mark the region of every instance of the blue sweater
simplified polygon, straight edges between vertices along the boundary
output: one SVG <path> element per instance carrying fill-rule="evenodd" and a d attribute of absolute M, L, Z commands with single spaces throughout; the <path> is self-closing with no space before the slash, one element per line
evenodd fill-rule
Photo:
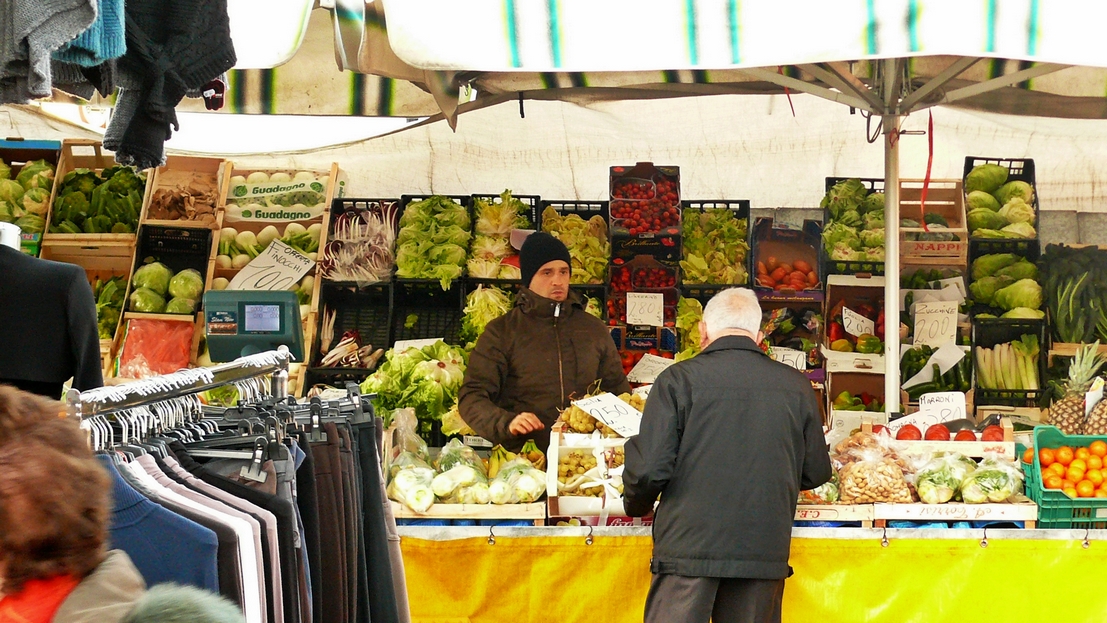
<path fill-rule="evenodd" d="M 149 500 L 129 485 L 118 472 L 110 457 L 100 454 L 99 459 L 109 472 L 113 483 L 113 509 L 110 526 L 110 548 L 124 550 L 131 559 L 149 586 L 167 582 L 193 586 L 218 593 L 219 589 L 217 566 L 218 541 L 214 532 L 190 520 L 180 516 Z"/>

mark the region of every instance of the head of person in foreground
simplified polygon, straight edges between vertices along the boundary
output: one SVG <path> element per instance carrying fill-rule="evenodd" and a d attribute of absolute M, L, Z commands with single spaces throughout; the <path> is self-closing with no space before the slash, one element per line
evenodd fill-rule
<path fill-rule="evenodd" d="M 560 240 L 545 232 L 535 232 L 526 238 L 520 250 L 520 270 L 523 283 L 537 295 L 559 302 L 568 299 L 571 273 L 571 257 L 567 248 Z"/>
<path fill-rule="evenodd" d="M 714 295 L 705 307 L 702 319 L 699 324 L 701 350 L 705 348 L 717 339 L 728 336 L 741 336 L 750 338 L 756 343 L 760 343 L 765 335 L 761 330 L 762 312 L 759 302 L 754 292 L 747 288 L 728 288 Z"/>

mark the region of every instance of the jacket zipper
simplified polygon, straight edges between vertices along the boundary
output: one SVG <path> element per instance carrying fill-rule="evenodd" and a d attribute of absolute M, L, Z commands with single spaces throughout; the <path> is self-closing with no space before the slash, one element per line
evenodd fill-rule
<path fill-rule="evenodd" d="M 564 396 L 565 398 L 562 354 L 560 339 L 560 335 L 558 327 L 558 321 L 561 305 L 557 302 L 554 309 L 554 318 L 555 340 L 557 344 L 558 359 L 560 388 L 561 392 L 559 399 L 560 406 L 564 409 Z"/>

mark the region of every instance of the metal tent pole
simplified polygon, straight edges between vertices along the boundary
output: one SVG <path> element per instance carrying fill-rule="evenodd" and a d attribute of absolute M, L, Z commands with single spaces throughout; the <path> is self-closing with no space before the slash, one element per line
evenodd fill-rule
<path fill-rule="evenodd" d="M 882 123 L 885 154 L 885 336 L 885 411 L 889 416 L 900 411 L 899 405 L 900 389 L 899 358 L 900 345 L 899 332 L 900 305 L 899 206 L 899 128 L 902 117 L 896 113 L 900 99 L 900 64 L 893 58 L 884 61 L 882 86 L 885 108 Z"/>

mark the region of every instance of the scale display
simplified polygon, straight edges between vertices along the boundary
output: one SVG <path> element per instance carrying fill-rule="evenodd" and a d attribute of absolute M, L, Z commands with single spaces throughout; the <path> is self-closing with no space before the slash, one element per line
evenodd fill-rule
<path fill-rule="evenodd" d="M 280 320 L 281 312 L 281 305 L 255 304 L 256 305 L 244 304 L 245 332 L 250 333 L 279 333 L 281 324 Z"/>

